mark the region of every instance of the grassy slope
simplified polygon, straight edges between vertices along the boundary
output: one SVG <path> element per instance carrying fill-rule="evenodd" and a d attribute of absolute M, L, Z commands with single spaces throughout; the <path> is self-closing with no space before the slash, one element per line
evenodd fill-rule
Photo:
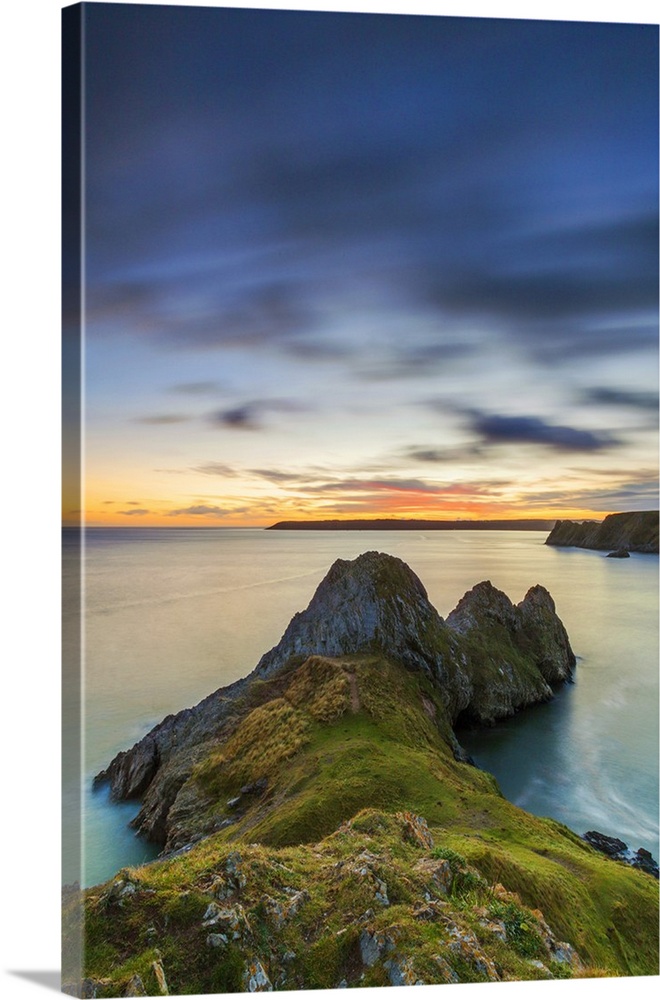
<path fill-rule="evenodd" d="M 180 834 L 206 837 L 185 855 L 144 867 L 130 876 L 140 888 L 120 905 L 108 901 L 108 885 L 89 891 L 87 912 L 88 974 L 117 990 L 137 970 L 149 991 L 157 947 L 172 988 L 181 993 L 244 990 L 246 963 L 259 957 L 269 977 L 284 988 L 336 985 L 343 978 L 365 986 L 388 982 L 384 956 L 368 968 L 360 960 L 358 941 L 366 926 L 396 939 L 395 954 L 425 982 L 446 982 L 448 968 L 463 981 L 490 977 L 474 961 L 448 949 L 447 919 L 474 933 L 505 979 L 546 977 L 510 938 L 504 943 L 478 925 L 477 909 L 496 905 L 493 886 L 500 883 L 519 896 L 510 903 L 540 909 L 555 934 L 576 949 L 589 971 L 617 976 L 658 973 L 657 882 L 644 874 L 602 857 L 559 823 L 530 816 L 503 799 L 492 776 L 455 760 L 448 745 L 449 729 L 439 697 L 422 674 L 407 672 L 379 657 L 311 659 L 276 683 L 256 685 L 244 707 L 246 714 L 229 740 L 198 766 L 187 787 Z M 421 921 L 413 915 L 426 890 L 415 873 L 414 864 L 431 853 L 406 842 L 390 814 L 407 809 L 426 818 L 437 847 L 458 853 L 471 863 L 470 891 L 444 900 L 443 918 Z M 209 948 L 201 921 L 229 853 L 239 849 L 247 880 L 230 898 L 244 907 L 251 930 L 221 949 Z M 387 885 L 390 906 L 375 904 L 371 876 L 336 880 L 336 864 L 366 849 L 377 859 L 370 866 Z M 264 898 L 284 900 L 282 884 L 311 893 L 300 913 L 276 928 Z M 348 828 L 340 826 L 364 808 L 378 811 Z M 267 777 L 267 789 L 241 795 L 240 788 Z M 551 975 L 570 974 L 570 967 L 546 963 Z M 234 822 L 209 837 L 207 832 L 229 818 Z M 283 961 L 287 952 L 295 952 L 296 960 Z M 532 916 L 518 922 L 533 928 Z M 357 919 L 371 908 L 374 918 Z"/>

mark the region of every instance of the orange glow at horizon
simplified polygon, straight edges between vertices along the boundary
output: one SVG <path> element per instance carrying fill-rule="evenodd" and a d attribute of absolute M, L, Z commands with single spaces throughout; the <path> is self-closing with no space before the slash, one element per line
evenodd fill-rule
<path fill-rule="evenodd" d="M 486 520 L 601 520 L 617 509 L 607 500 L 612 488 L 624 488 L 627 470 L 601 470 L 571 469 L 558 476 L 549 466 L 505 469 L 503 462 L 490 474 L 465 467 L 445 467 L 443 479 L 413 475 L 407 467 L 370 476 L 354 475 L 357 463 L 350 468 L 336 466 L 318 471 L 312 467 L 246 468 L 209 465 L 210 472 L 196 469 L 146 470 L 133 466 L 118 474 L 117 469 L 102 468 L 88 476 L 83 504 L 85 524 L 91 527 L 267 527 L 281 521 L 412 519 L 481 521 Z M 64 511 L 64 523 L 77 523 L 80 518 L 75 509 L 81 506 L 72 496 Z"/>
<path fill-rule="evenodd" d="M 85 520 L 86 526 L 129 527 L 266 527 L 281 521 L 311 522 L 321 520 L 371 520 L 380 518 L 397 519 L 462 520 L 466 521 L 534 519 L 551 520 L 602 520 L 610 511 L 600 511 L 584 507 L 557 508 L 550 505 L 526 505 L 524 501 L 516 503 L 487 500 L 444 501 L 406 498 L 405 502 L 397 502 L 395 497 L 383 497 L 382 502 L 350 501 L 334 504 L 306 502 L 263 506 L 257 502 L 247 509 L 234 513 L 230 510 L 225 513 L 213 512 L 212 505 L 190 504 L 200 512 L 172 515 L 169 508 L 150 509 L 135 507 L 135 513 L 122 513 L 108 504 L 104 509 L 92 504 L 87 507 Z M 64 511 L 64 523 L 77 523 L 78 518 L 75 511 Z"/>

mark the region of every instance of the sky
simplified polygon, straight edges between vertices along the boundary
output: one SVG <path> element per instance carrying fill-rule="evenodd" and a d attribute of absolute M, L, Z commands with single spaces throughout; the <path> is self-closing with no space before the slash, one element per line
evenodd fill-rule
<path fill-rule="evenodd" d="M 122 5 L 86 4 L 85 90 L 84 512 L 87 525 L 258 526 L 285 519 L 378 517 L 423 518 L 604 517 L 608 512 L 658 507 L 658 31 L 651 25 Z M 79 498 L 65 498 L 64 521 L 78 519 Z"/>

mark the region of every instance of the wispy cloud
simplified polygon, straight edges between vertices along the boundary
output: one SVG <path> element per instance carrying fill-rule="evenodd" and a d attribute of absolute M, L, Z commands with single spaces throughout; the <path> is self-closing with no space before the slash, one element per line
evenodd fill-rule
<path fill-rule="evenodd" d="M 531 508 L 584 509 L 605 512 L 632 510 L 657 509 L 659 499 L 658 482 L 629 480 L 609 487 L 605 486 L 601 489 L 588 487 L 559 490 L 550 488 L 546 490 L 532 491 L 525 495 L 525 505 Z"/>
<path fill-rule="evenodd" d="M 234 468 L 223 463 L 217 462 L 209 462 L 192 468 L 192 471 L 211 476 L 219 476 L 225 478 L 235 477 L 238 473 Z"/>
<path fill-rule="evenodd" d="M 191 516 L 195 516 L 205 518 L 223 518 L 234 512 L 227 508 L 223 508 L 213 505 L 195 504 L 184 508 L 180 508 L 168 511 L 166 516 L 170 517 Z"/>
<path fill-rule="evenodd" d="M 583 401 L 601 406 L 612 407 L 625 407 L 645 411 L 658 412 L 659 398 L 657 391 L 630 390 L 610 387 L 594 387 L 584 391 L 582 395 Z"/>
<path fill-rule="evenodd" d="M 223 387 L 220 382 L 212 381 L 197 381 L 195 382 L 185 382 L 173 384 L 169 387 L 169 391 L 178 394 L 193 396 L 201 396 L 214 394 L 222 391 Z"/>
<path fill-rule="evenodd" d="M 418 332 L 410 337 L 407 345 L 393 345 L 385 341 L 381 352 L 376 356 L 369 354 L 355 360 L 354 373 L 357 377 L 366 381 L 379 382 L 427 378 L 452 369 L 456 363 L 477 353 L 479 349 L 477 344 L 465 341 L 461 342 L 451 339 L 453 334 L 444 342 L 439 342 L 438 332 Z M 433 342 L 429 342 L 430 337 L 434 338 Z"/>
<path fill-rule="evenodd" d="M 186 422 L 192 418 L 182 414 L 159 414 L 134 418 L 134 422 L 150 425 L 168 425 Z"/>
<path fill-rule="evenodd" d="M 479 457 L 484 454 L 484 445 L 477 443 L 462 446 L 441 448 L 430 446 L 410 446 L 401 453 L 405 459 L 432 464 L 449 464 Z"/>
<path fill-rule="evenodd" d="M 418 494 L 436 496 L 492 496 L 495 492 L 488 483 L 454 483 L 440 484 L 417 479 L 399 479 L 395 478 L 367 479 L 348 478 L 343 480 L 308 486 L 306 492 L 317 494 L 331 494 L 337 492 L 378 494 L 376 493 L 404 494 L 411 495 Z"/>
<path fill-rule="evenodd" d="M 314 479 L 319 478 L 312 473 L 290 473 L 272 469 L 249 469 L 249 473 L 272 482 L 278 483 L 295 482 L 307 482 L 312 478 Z"/>
<path fill-rule="evenodd" d="M 136 507 L 129 510 L 124 510 L 118 511 L 118 513 L 127 516 L 143 516 L 148 515 L 152 512 L 148 509 Z"/>

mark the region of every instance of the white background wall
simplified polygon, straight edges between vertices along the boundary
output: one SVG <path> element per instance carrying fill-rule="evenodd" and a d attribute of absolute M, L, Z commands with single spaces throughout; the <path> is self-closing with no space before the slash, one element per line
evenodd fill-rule
<path fill-rule="evenodd" d="M 2 211 L 0 215 L 2 331 L 0 354 L 0 394 L 2 441 L 0 452 L 0 564 L 1 602 L 0 731 L 2 735 L 0 821 L 0 991 L 11 1000 L 44 996 L 58 987 L 60 854 L 59 735 L 59 191 L 59 47 L 61 0 L 5 0 L 2 6 L 0 39 Z M 395 2 L 240 2 L 210 3 L 199 0 L 196 5 L 519 17 L 659 23 L 655 0 L 448 0 Z M 657 977 L 645 979 L 452 987 L 453 1000 L 524 998 L 619 998 L 632 989 L 639 998 L 657 987 Z M 437 993 L 437 986 L 400 991 L 422 998 Z"/>

